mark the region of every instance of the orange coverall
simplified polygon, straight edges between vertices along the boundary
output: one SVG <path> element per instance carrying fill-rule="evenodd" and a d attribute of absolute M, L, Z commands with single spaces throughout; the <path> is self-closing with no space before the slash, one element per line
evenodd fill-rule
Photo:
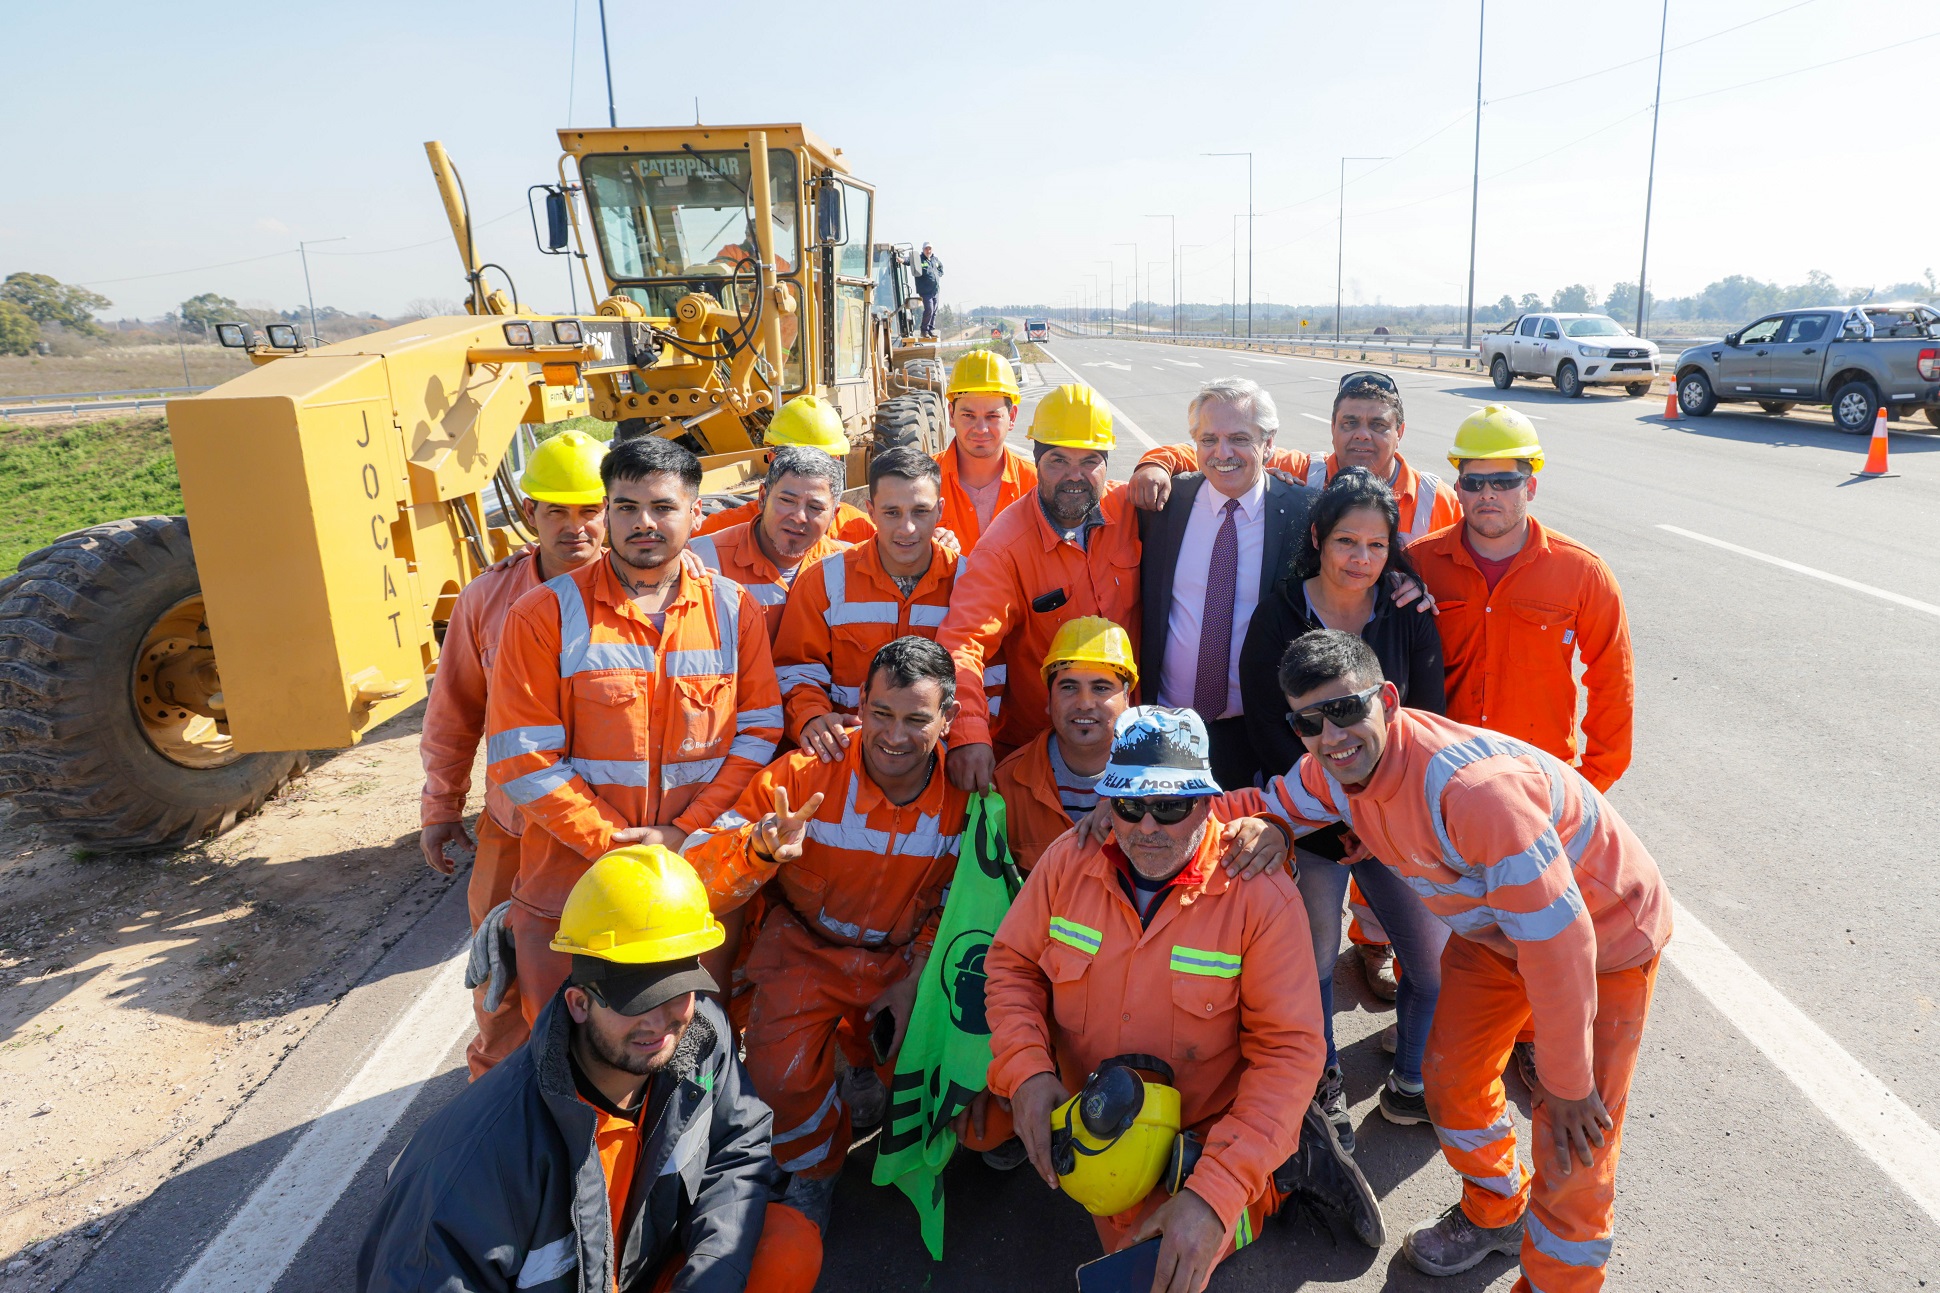
<path fill-rule="evenodd" d="M 1204 1134 L 1204 1153 L 1187 1182 L 1228 1228 L 1224 1257 L 1256 1237 L 1259 1225 L 1281 1202 L 1270 1176 L 1296 1149 L 1301 1119 L 1326 1062 L 1317 983 L 1304 909 L 1292 879 L 1282 870 L 1235 883 L 1220 864 L 1220 832 L 1210 826 L 1198 853 L 1160 898 L 1149 925 L 1144 927 L 1118 876 L 1124 859 L 1115 842 L 1097 845 L 1067 834 L 1044 853 L 997 931 L 986 959 L 986 1007 L 993 1034 L 989 1089 L 1008 1100 L 1027 1079 L 1050 1072 L 1074 1092 L 1100 1061 L 1118 1054 L 1147 1053 L 1166 1059 L 1175 1068 L 1184 1127 Z M 1106 1251 L 1116 1251 L 1167 1196 L 1162 1186 L 1126 1213 L 1093 1219 Z"/>
<path fill-rule="evenodd" d="M 852 1117 L 837 1093 L 835 1055 L 838 1028 L 845 1020 L 857 1039 L 870 1034 L 863 1012 L 886 990 L 907 976 L 933 943 L 966 815 L 967 797 L 948 783 L 942 749 L 928 784 L 914 802 L 892 804 L 865 771 L 859 739 L 838 763 L 823 764 L 809 751 L 792 752 L 756 774 L 737 806 L 685 852 L 720 912 L 736 908 L 771 879 L 770 905 L 747 964 L 754 996 L 744 1036 L 748 1069 L 756 1091 L 774 1110 L 773 1155 L 780 1168 L 819 1180 L 839 1173 L 850 1145 Z M 825 798 L 809 825 L 802 858 L 781 867 L 756 855 L 750 847 L 755 823 L 772 810 L 775 787 L 786 788 L 789 805 L 797 810 L 818 792 Z"/>
<path fill-rule="evenodd" d="M 1048 748 L 1053 732 L 1048 729 L 1002 760 L 995 769 L 992 786 L 1004 802 L 1007 842 L 1020 871 L 1029 872 L 1054 841 L 1074 826 L 1061 803 Z"/>
<path fill-rule="evenodd" d="M 474 759 L 485 731 L 489 675 L 507 615 L 516 601 L 538 585 L 539 564 L 535 547 L 528 547 L 491 566 L 463 589 L 454 605 L 423 720 L 420 751 L 426 779 L 421 799 L 421 824 L 426 827 L 463 819 Z M 500 787 L 487 780 L 484 808 L 475 825 L 476 849 L 466 892 L 473 931 L 491 910 L 509 898 L 518 866 L 522 817 Z M 467 1064 L 473 1081 L 525 1043 L 529 1032 L 515 983 L 508 986 L 496 1013 L 484 1010 L 484 985 L 472 990 L 478 1034 L 467 1047 Z"/>
<path fill-rule="evenodd" d="M 1103 524 L 1093 529 L 1084 548 L 1055 532 L 1033 494 L 1029 506 L 1013 506 L 998 516 L 969 558 L 936 641 L 951 653 L 957 668 L 960 712 L 951 729 L 953 744 L 993 743 L 1000 757 L 1050 728 L 1048 696 L 1040 665 L 1059 627 L 1075 617 L 1104 616 L 1125 628 L 1133 643 L 1139 642 L 1140 542 L 1137 519 L 1123 481 L 1109 484 L 1100 503 Z M 1001 707 L 985 693 L 985 678 L 1006 684 Z"/>
<path fill-rule="evenodd" d="M 829 536 L 850 543 L 859 543 L 875 536 L 877 529 L 867 512 L 848 503 L 838 500 L 835 520 L 829 531 Z M 712 535 L 739 524 L 755 522 L 760 514 L 760 503 L 758 497 L 735 507 L 724 509 L 704 518 L 695 535 Z"/>
<path fill-rule="evenodd" d="M 942 519 L 939 525 L 955 534 L 965 555 L 975 548 L 981 532 L 974 503 L 961 483 L 955 441 L 935 458 L 942 471 L 941 487 Z M 1037 474 L 1033 463 L 1029 457 L 1005 446 L 1003 471 L 999 481 L 997 498 L 992 513 L 992 521 L 1018 498 L 1034 493 L 1037 487 Z"/>
<path fill-rule="evenodd" d="M 877 650 L 896 638 L 912 634 L 933 639 L 946 614 L 961 564 L 955 552 L 933 539 L 930 565 L 906 598 L 883 567 L 876 542 L 871 540 L 803 567 L 789 595 L 774 644 L 774 660 L 784 699 L 785 734 L 798 744 L 803 727 L 812 719 L 831 712 L 855 713 L 869 666 Z"/>
<path fill-rule="evenodd" d="M 1388 746 L 1368 783 L 1349 793 L 1305 755 L 1293 781 L 1274 777 L 1263 797 L 1303 831 L 1336 821 L 1350 824 L 1373 855 L 1398 873 L 1455 932 L 1444 953 L 1442 990 L 1424 1061 L 1427 1105 L 1447 1160 L 1464 1178 L 1462 1207 L 1476 1225 L 1499 1228 L 1528 1213 L 1520 1291 L 1580 1293 L 1601 1288 L 1611 1242 L 1615 1175 L 1626 1105 L 1661 950 L 1671 935 L 1672 901 L 1654 860 L 1620 816 L 1585 778 L 1551 755 L 1505 736 L 1404 707 L 1388 725 Z M 1548 1103 L 1534 1109 L 1535 1176 L 1519 1163 L 1501 1075 L 1519 1031 L 1533 1020 L 1538 1072 L 1549 1094 L 1576 1101 L 1597 1090 L 1615 1124 L 1591 1165 L 1562 1176 L 1554 1161 Z"/>
<path fill-rule="evenodd" d="M 710 535 L 691 537 L 688 547 L 708 569 L 719 572 L 740 585 L 763 609 L 768 640 L 771 646 L 779 632 L 783 611 L 792 583 L 801 571 L 827 555 L 845 550 L 849 545 L 829 534 L 810 548 L 794 571 L 784 574 L 762 551 L 754 535 L 751 523 L 743 523 Z"/>
<path fill-rule="evenodd" d="M 606 558 L 521 597 L 508 616 L 494 667 L 488 713 L 488 773 L 526 817 L 510 921 L 518 951 L 518 982 L 528 1026 L 564 980 L 571 960 L 548 949 L 565 898 L 586 867 L 610 849 L 616 831 L 646 825 L 671 825 L 691 836 L 724 817 L 756 772 L 773 757 L 781 726 L 781 700 L 757 604 L 744 588 L 715 573 L 696 574 L 685 564 L 659 631 L 626 595 Z"/>
<path fill-rule="evenodd" d="M 1629 766 L 1633 752 L 1634 658 L 1621 591 L 1609 567 L 1585 546 L 1531 519 L 1526 542 L 1492 592 L 1463 540 L 1459 523 L 1410 544 L 1407 554 L 1436 600 L 1446 673 L 1447 716 L 1517 737 L 1568 763 L 1581 754 L 1581 773 L 1600 791 L 1607 791 Z M 1581 656 L 1587 704 L 1582 720 L 1582 743 L 1577 740 L 1578 695 L 1572 656 Z"/>
<path fill-rule="evenodd" d="M 1401 522 L 1400 538 L 1403 545 L 1462 519 L 1459 496 L 1452 485 L 1433 473 L 1417 472 L 1397 453 L 1393 472 L 1388 483 L 1396 496 Z M 1339 470 L 1338 455 L 1329 453 L 1322 459 L 1301 451 L 1274 448 L 1267 456 L 1266 465 L 1272 471 L 1287 473 L 1315 490 L 1323 489 Z M 1153 448 L 1141 457 L 1137 465 L 1156 464 L 1175 474 L 1199 470 L 1196 449 L 1190 442 Z"/>

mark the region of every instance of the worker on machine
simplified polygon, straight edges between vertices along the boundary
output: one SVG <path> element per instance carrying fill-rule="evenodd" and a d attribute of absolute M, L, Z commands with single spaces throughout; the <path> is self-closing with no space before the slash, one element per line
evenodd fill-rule
<path fill-rule="evenodd" d="M 585 871 L 566 898 L 550 948 L 571 961 L 570 979 L 547 1000 L 529 1044 L 425 1120 L 393 1165 L 358 1259 L 359 1293 L 414 1293 L 418 1290 L 702 1290 L 811 1293 L 823 1259 L 819 1234 L 798 1212 L 769 1201 L 781 1180 L 770 1154 L 771 1111 L 753 1092 L 719 1008 L 703 996 L 717 986 L 698 958 L 722 939 L 693 868 L 663 847 L 631 846 L 606 854 Z"/>
<path fill-rule="evenodd" d="M 961 708 L 952 735 L 952 778 L 967 792 L 989 789 L 998 759 L 1031 741 L 1049 726 L 1047 694 L 1040 667 L 1058 629 L 1072 619 L 1097 615 L 1117 623 L 1137 640 L 1141 550 L 1137 518 L 1123 484 L 1107 481 L 1108 454 L 1115 444 L 1111 414 L 1089 386 L 1070 384 L 1056 388 L 1037 404 L 1030 432 L 1038 475 L 1035 506 L 1016 505 L 1003 512 L 980 538 L 936 639 L 956 660 Z M 992 712 L 983 685 L 987 673 L 1008 687 L 1000 710 Z"/>
<path fill-rule="evenodd" d="M 942 526 L 952 532 L 967 556 L 995 518 L 1013 502 L 1037 489 L 1037 472 L 1029 459 L 1006 444 L 1018 416 L 1021 397 L 1016 375 L 1006 358 L 988 349 L 974 349 L 961 356 L 954 364 L 947 392 L 953 440 L 936 459 L 942 471 Z"/>
<path fill-rule="evenodd" d="M 878 650 L 893 639 L 911 634 L 933 639 L 950 603 L 960 564 L 956 552 L 934 538 L 942 512 L 939 500 L 941 472 L 936 461 L 911 445 L 876 453 L 870 463 L 868 508 L 874 537 L 806 566 L 793 585 L 774 647 L 776 670 L 783 691 L 785 735 L 826 762 L 840 761 L 858 724 L 856 713 L 865 676 Z"/>
<path fill-rule="evenodd" d="M 768 641 L 774 643 L 790 590 L 801 569 L 849 546 L 831 533 L 846 475 L 844 463 L 821 449 L 790 445 L 773 451 L 756 503 L 756 517 L 708 535 L 694 535 L 689 546 L 708 569 L 721 573 L 744 588 L 763 609 Z"/>
<path fill-rule="evenodd" d="M 1102 617 L 1084 617 L 1066 622 L 1057 632 L 1043 658 L 1040 671 L 1048 691 L 1051 727 L 999 763 L 994 773 L 995 789 L 1004 801 L 1007 842 L 1019 869 L 1029 872 L 1053 841 L 1090 816 L 1098 804 L 1097 782 L 1110 761 L 1115 724 L 1130 704 L 1139 681 L 1131 641 L 1123 628 Z"/>
<path fill-rule="evenodd" d="M 1462 509 L 1454 489 L 1435 474 L 1415 471 L 1398 452 L 1405 430 L 1405 412 L 1397 384 L 1387 373 L 1364 369 L 1344 375 L 1335 395 L 1330 428 L 1334 451 L 1323 458 L 1299 451 L 1276 447 L 1268 454 L 1267 467 L 1319 491 L 1346 467 L 1362 467 L 1392 489 L 1402 517 L 1401 537 L 1404 544 L 1458 520 Z M 1199 470 L 1196 450 L 1190 441 L 1150 450 L 1140 458 L 1129 487 L 1133 503 L 1143 510 L 1159 510 L 1170 494 L 1173 474 Z"/>
<path fill-rule="evenodd" d="M 424 715 L 420 751 L 426 779 L 421 796 L 421 849 L 428 866 L 446 876 L 455 870 L 448 844 L 475 849 L 466 899 L 474 932 L 489 912 L 509 899 L 518 864 L 523 818 L 499 786 L 488 784 L 473 843 L 462 823 L 475 758 L 486 727 L 489 672 L 508 613 L 516 601 L 536 587 L 601 559 L 607 530 L 600 467 L 607 446 L 578 430 L 565 430 L 543 442 L 528 459 L 519 482 L 522 516 L 534 542 L 485 570 L 461 591 L 453 608 Z M 494 1010 L 485 1010 L 483 986 L 473 992 L 478 1032 L 466 1049 L 472 1081 L 526 1042 L 528 1028 L 513 984 Z"/>
<path fill-rule="evenodd" d="M 488 711 L 488 774 L 525 816 L 519 869 L 503 924 L 513 938 L 522 1011 L 530 1024 L 571 970 L 567 956 L 545 950 L 567 894 L 590 863 L 617 846 L 638 843 L 675 848 L 728 813 L 755 773 L 772 759 L 782 726 L 780 698 L 759 605 L 741 585 L 710 571 L 695 572 L 681 557 L 698 514 L 701 464 L 687 449 L 657 437 L 641 437 L 615 446 L 601 464 L 611 548 L 605 559 L 548 582 L 520 599 L 508 617 L 493 670 Z"/>
<path fill-rule="evenodd" d="M 1318 629 L 1295 639 L 1281 665 L 1280 682 L 1306 750 L 1295 771 L 1270 783 L 1265 799 L 1302 831 L 1348 823 L 1374 856 L 1403 876 L 1453 932 L 1441 961 L 1442 987 L 1423 1067 L 1427 1108 L 1448 1162 L 1464 1178 L 1460 1202 L 1409 1234 L 1402 1249 L 1417 1268 L 1434 1276 L 1466 1271 L 1493 1252 L 1520 1253 L 1523 1273 L 1516 1293 L 1583 1293 L 1602 1288 L 1610 1247 L 1622 1123 L 1662 951 L 1671 934 L 1673 903 L 1651 854 L 1585 775 L 1524 741 L 1401 706 L 1371 649 L 1355 634 Z M 1534 1176 L 1520 1161 L 1501 1075 L 1519 1031 L 1531 1022 L 1542 1084 L 1532 1090 Z"/>
<path fill-rule="evenodd" d="M 1581 543 L 1543 526 L 1528 512 L 1546 459 L 1536 429 L 1525 415 L 1505 405 L 1490 405 L 1470 415 L 1459 427 L 1449 456 L 1465 504 L 1460 521 L 1412 543 L 1407 553 L 1440 608 L 1436 620 L 1443 647 L 1448 718 L 1518 738 L 1578 769 L 1596 790 L 1607 793 L 1631 762 L 1635 691 L 1633 654 L 1621 589 L 1607 564 Z M 1514 1049 L 1518 1069 L 1532 1091 L 1541 1084 L 1532 1039 L 1526 1032 Z M 1580 705 L 1582 740 L 1577 734 Z"/>
<path fill-rule="evenodd" d="M 835 407 L 819 397 L 805 394 L 788 401 L 770 422 L 762 439 L 767 452 L 760 461 L 765 468 L 772 459 L 775 450 L 793 446 L 820 450 L 843 462 L 852 450 L 842 419 Z M 840 500 L 838 488 L 837 515 L 828 532 L 846 542 L 860 542 L 874 534 L 868 513 Z M 705 516 L 697 533 L 709 536 L 742 523 L 755 521 L 761 514 L 761 497 Z"/>
<path fill-rule="evenodd" d="M 1291 834 L 1278 839 L 1280 865 L 1238 881 L 1219 864 L 1220 833 L 1212 828 L 1213 782 L 1205 724 L 1191 710 L 1136 706 L 1121 715 L 1098 791 L 1113 806 L 1112 836 L 1102 842 L 1079 830 L 1064 835 L 1042 855 L 996 933 L 986 959 L 986 1010 L 991 1029 L 990 1091 L 1008 1101 L 1012 1122 L 1038 1175 L 1088 1208 L 1107 1253 L 1159 1236 L 1156 1289 L 1200 1290 L 1218 1262 L 1255 1239 L 1265 1218 L 1296 1192 L 1347 1224 L 1368 1246 L 1379 1247 L 1383 1233 L 1378 1201 L 1311 1098 L 1325 1060 L 1314 964 L 1300 897 L 1283 863 Z"/>
<path fill-rule="evenodd" d="M 942 737 L 957 712 L 955 668 L 939 646 L 925 637 L 903 636 L 882 647 L 873 658 L 861 692 L 858 726 L 840 761 L 826 764 L 810 749 L 788 753 L 756 776 L 734 809 L 686 851 L 720 913 L 744 904 L 772 879 L 770 905 L 746 966 L 754 993 L 744 1039 L 755 1090 L 775 1109 L 774 1153 L 778 1166 L 794 1175 L 784 1199 L 825 1228 L 834 1186 L 851 1144 L 852 1110 L 838 1088 L 838 1028 L 851 1067 L 875 1068 L 878 1084 L 892 1075 L 923 967 L 931 951 L 966 816 L 967 797 L 949 783 Z"/>

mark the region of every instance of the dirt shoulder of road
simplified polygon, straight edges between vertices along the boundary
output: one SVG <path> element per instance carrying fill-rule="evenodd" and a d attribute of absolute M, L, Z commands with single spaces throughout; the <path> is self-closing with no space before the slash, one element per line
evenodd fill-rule
<path fill-rule="evenodd" d="M 0 1157 L 0 1291 L 53 1288 L 248 1099 L 327 1012 L 454 882 L 429 872 L 418 852 L 418 710 L 379 728 L 357 748 L 331 753 L 228 835 L 183 850 L 146 855 L 94 854 L 0 820 Z"/>

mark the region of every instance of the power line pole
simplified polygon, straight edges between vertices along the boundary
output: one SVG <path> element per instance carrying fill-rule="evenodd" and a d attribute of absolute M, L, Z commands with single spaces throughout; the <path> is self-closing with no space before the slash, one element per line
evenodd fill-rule
<path fill-rule="evenodd" d="M 1248 239 L 1248 337 L 1253 337 L 1254 234 L 1253 165 L 1253 153 L 1249 152 L 1209 153 L 1208 156 L 1246 156 L 1248 164 L 1248 209 L 1246 214 Z"/>
<path fill-rule="evenodd" d="M 333 238 L 303 241 L 299 241 L 299 250 L 303 265 L 309 313 L 311 325 L 311 345 L 319 344 L 322 339 L 318 336 L 316 313 L 307 256 L 307 246 L 330 242 L 348 240 L 348 235 Z"/>
<path fill-rule="evenodd" d="M 609 126 L 616 128 L 617 124 L 607 27 L 605 0 L 599 0 L 599 6 L 603 61 L 605 69 L 609 115 Z"/>
<path fill-rule="evenodd" d="M 1486 0 L 1478 0 L 1478 65 L 1476 106 L 1475 111 L 1476 121 L 1472 183 L 1471 236 L 1464 347 L 1473 346 L 1474 298 L 1477 222 L 1479 211 L 1479 153 L 1481 134 L 1483 51 L 1485 30 Z"/>
<path fill-rule="evenodd" d="M 1637 292 L 1636 335 L 1643 337 L 1645 324 L 1645 286 L 1647 275 L 1648 249 L 1651 212 L 1654 193 L 1654 166 L 1658 129 L 1658 115 L 1661 104 L 1661 90 L 1664 52 L 1668 18 L 1668 0 L 1664 0 L 1660 25 L 1660 44 L 1653 110 L 1653 120 L 1643 237 L 1643 243 Z"/>

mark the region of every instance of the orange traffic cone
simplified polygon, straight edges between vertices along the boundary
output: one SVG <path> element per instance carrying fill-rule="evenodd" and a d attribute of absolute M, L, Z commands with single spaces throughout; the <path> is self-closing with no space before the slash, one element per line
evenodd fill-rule
<path fill-rule="evenodd" d="M 1674 386 L 1667 398 L 1664 414 L 1665 420 L 1679 420 L 1681 416 L 1678 397 Z"/>
<path fill-rule="evenodd" d="M 1887 414 L 1885 407 L 1881 406 L 1877 411 L 1866 463 L 1861 472 L 1854 474 L 1863 477 L 1879 477 L 1888 475 L 1888 447 Z"/>

